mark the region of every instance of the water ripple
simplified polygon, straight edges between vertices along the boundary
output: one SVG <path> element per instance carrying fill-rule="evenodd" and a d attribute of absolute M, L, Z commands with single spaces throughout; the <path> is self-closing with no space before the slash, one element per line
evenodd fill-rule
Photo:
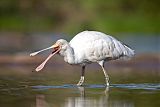
<path fill-rule="evenodd" d="M 137 89 L 150 90 L 160 90 L 160 84 L 153 84 L 149 83 L 146 83 L 142 84 L 114 84 L 110 87 L 116 88 L 120 88 L 133 89 Z"/>
<path fill-rule="evenodd" d="M 41 90 L 50 89 L 63 88 L 76 88 L 78 86 L 70 84 L 66 84 L 64 85 L 59 85 L 53 86 L 55 85 L 49 86 L 39 85 L 35 86 L 31 86 L 32 88 Z"/>
<path fill-rule="evenodd" d="M 135 89 L 150 90 L 160 90 L 160 84 L 153 84 L 149 83 L 146 83 L 142 84 L 112 84 L 111 83 L 110 88 L 115 88 L 130 89 Z M 78 86 L 71 84 L 66 84 L 64 85 L 57 85 L 47 86 L 43 85 L 31 86 L 33 89 L 42 90 L 50 89 L 54 89 L 61 88 L 61 89 L 68 88 L 78 88 Z M 106 86 L 102 84 L 91 84 L 89 85 L 85 85 L 81 87 L 88 88 L 105 88 Z"/>

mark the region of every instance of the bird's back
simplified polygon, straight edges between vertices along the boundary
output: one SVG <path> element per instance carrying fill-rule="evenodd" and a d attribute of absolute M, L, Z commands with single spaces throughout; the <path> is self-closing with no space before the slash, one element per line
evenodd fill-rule
<path fill-rule="evenodd" d="M 74 49 L 75 56 L 78 62 L 76 63 L 80 63 L 85 61 L 92 62 L 96 62 L 101 60 L 105 60 L 110 59 L 108 60 L 114 59 L 128 57 L 130 57 L 134 55 L 134 51 L 119 41 L 113 37 L 100 32 L 94 31 L 83 31 L 75 36 L 70 42 L 70 46 Z"/>

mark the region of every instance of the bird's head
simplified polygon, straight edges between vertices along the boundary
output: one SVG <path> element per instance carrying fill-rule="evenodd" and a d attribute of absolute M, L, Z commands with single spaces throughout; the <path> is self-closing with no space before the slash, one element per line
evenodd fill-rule
<path fill-rule="evenodd" d="M 64 54 L 66 50 L 69 45 L 67 41 L 63 39 L 61 39 L 57 40 L 57 41 L 53 46 L 56 44 L 57 44 L 57 48 L 52 49 L 55 51 L 58 49 L 60 49 L 58 53 L 62 55 L 63 57 L 63 53 Z"/>
<path fill-rule="evenodd" d="M 67 41 L 63 39 L 60 39 L 56 41 L 56 43 L 49 47 L 36 52 L 30 54 L 30 56 L 34 56 L 41 52 L 45 51 L 46 50 L 52 49 L 53 51 L 51 53 L 42 64 L 37 67 L 36 70 L 37 72 L 41 70 L 49 59 L 54 55 L 58 53 L 63 54 L 66 49 L 67 49 L 68 43 Z"/>

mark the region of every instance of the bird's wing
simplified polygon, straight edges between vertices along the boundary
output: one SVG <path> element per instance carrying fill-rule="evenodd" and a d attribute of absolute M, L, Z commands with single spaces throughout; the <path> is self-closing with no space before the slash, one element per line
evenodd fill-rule
<path fill-rule="evenodd" d="M 112 43 L 114 46 L 112 53 L 113 54 L 113 58 L 118 59 L 116 58 L 126 59 L 130 57 L 134 56 L 135 52 L 134 54 L 134 50 L 133 50 L 126 45 L 121 42 L 113 37 L 111 36 L 109 37 L 112 39 Z"/>
<path fill-rule="evenodd" d="M 85 31 L 76 35 L 70 42 L 71 47 L 74 48 L 75 53 L 77 56 L 77 58 L 82 59 L 93 61 L 96 61 L 104 59 L 116 59 L 121 57 L 128 56 L 128 57 L 133 56 L 134 52 L 134 51 L 130 49 L 130 48 L 123 44 L 119 41 L 113 37 L 100 32 L 92 31 Z"/>

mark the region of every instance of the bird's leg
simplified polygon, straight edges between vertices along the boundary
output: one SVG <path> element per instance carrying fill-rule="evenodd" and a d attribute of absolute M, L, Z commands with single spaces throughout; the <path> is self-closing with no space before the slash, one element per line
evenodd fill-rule
<path fill-rule="evenodd" d="M 104 67 L 104 61 L 99 61 L 101 62 L 97 62 L 101 65 L 101 67 L 104 73 L 106 84 L 106 86 L 109 86 L 109 77 Z"/>
<path fill-rule="evenodd" d="M 106 71 L 102 65 L 102 69 L 104 73 L 106 82 L 106 86 L 109 86 L 109 77 Z"/>
<path fill-rule="evenodd" d="M 81 77 L 77 85 L 80 86 L 83 84 L 84 80 L 85 67 L 86 66 L 82 66 Z"/>

